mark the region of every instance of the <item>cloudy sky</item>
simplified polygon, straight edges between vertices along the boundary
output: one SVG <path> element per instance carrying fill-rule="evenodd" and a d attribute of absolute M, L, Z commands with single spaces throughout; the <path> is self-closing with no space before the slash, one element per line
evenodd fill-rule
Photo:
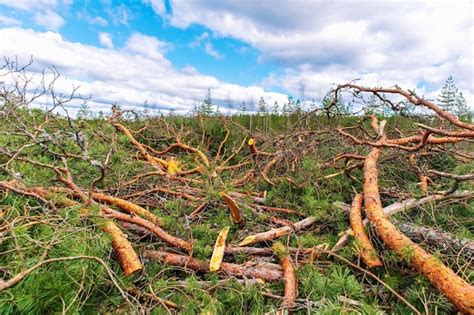
<path fill-rule="evenodd" d="M 186 113 L 204 98 L 209 87 L 214 102 L 237 107 L 241 102 L 256 103 L 262 95 L 269 103 L 282 102 L 290 95 L 307 100 L 319 100 L 335 84 L 360 79 L 362 84 L 382 86 L 400 85 L 405 88 L 414 88 L 425 97 L 435 98 L 447 77 L 453 75 L 457 85 L 464 93 L 470 105 L 474 99 L 474 22 L 472 1 L 408 1 L 294 0 L 290 1 L 274 0 L 136 0 L 132 1 L 20 0 L 0 0 L 0 56 L 15 58 L 25 62 L 33 55 L 34 64 L 29 71 L 38 73 L 45 67 L 56 66 L 62 76 L 56 87 L 65 92 L 78 85 L 83 95 L 93 94 L 89 106 L 93 109 L 107 111 L 113 102 L 129 107 L 140 107 L 145 101 L 162 109 Z"/>

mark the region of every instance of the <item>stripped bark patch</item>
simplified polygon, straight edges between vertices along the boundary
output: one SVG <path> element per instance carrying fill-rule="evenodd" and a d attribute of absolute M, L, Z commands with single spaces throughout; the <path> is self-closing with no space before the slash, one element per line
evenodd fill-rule
<path fill-rule="evenodd" d="M 219 234 L 216 241 L 211 259 L 209 268 L 211 272 L 214 272 L 219 270 L 224 256 L 225 251 L 226 241 L 230 227 L 228 226 L 222 229 Z"/>

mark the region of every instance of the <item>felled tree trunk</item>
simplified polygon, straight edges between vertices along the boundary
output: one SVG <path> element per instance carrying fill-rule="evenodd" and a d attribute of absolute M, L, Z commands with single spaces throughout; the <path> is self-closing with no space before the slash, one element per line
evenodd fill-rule
<path fill-rule="evenodd" d="M 374 225 L 377 232 L 380 237 L 389 248 L 393 250 L 401 257 L 417 270 L 429 279 L 433 286 L 439 290 L 461 311 L 468 314 L 474 314 L 474 287 L 458 276 L 453 271 L 412 241 L 397 229 L 387 218 L 384 213 L 380 197 L 378 185 L 378 175 L 377 162 L 382 152 L 382 147 L 375 147 L 370 152 L 364 162 L 364 199 L 366 212 L 369 219 Z"/>
<path fill-rule="evenodd" d="M 395 221 L 394 223 L 398 228 L 402 232 L 410 238 L 428 244 L 426 245 L 435 246 L 446 251 L 450 251 L 458 253 L 461 252 L 467 256 L 471 256 L 474 257 L 474 241 L 467 239 L 461 239 L 453 237 L 451 234 L 432 227 L 421 226 L 411 223 L 399 223 Z"/>
<path fill-rule="evenodd" d="M 95 222 L 103 231 L 111 237 L 112 241 L 112 245 L 116 253 L 125 275 L 129 275 L 139 271 L 142 269 L 142 265 L 138 256 L 126 236 L 114 222 L 110 220 L 104 220 L 102 219 Z M 18 193 L 27 192 L 31 192 L 49 201 L 54 202 L 59 206 L 64 207 L 78 207 L 78 209 L 81 213 L 86 215 L 90 212 L 88 208 L 76 201 L 68 198 L 64 196 L 53 193 L 44 188 L 40 187 L 28 188 L 17 182 L 0 182 L 0 186 L 13 190 Z M 93 222 L 95 217 L 90 217 Z"/>

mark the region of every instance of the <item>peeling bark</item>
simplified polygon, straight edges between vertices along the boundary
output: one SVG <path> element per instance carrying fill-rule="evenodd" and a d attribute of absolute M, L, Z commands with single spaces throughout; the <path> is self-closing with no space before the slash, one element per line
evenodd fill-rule
<path fill-rule="evenodd" d="M 236 202 L 228 195 L 224 192 L 220 192 L 219 194 L 226 203 L 231 213 L 231 216 L 234 223 L 239 224 L 243 221 L 242 220 L 241 212 Z"/>
<path fill-rule="evenodd" d="M 135 273 L 139 271 L 143 268 L 139 258 L 126 236 L 114 222 L 107 220 L 102 226 L 102 230 L 112 237 L 112 245 L 117 254 L 121 266 L 122 266 L 125 275 L 129 275 Z"/>

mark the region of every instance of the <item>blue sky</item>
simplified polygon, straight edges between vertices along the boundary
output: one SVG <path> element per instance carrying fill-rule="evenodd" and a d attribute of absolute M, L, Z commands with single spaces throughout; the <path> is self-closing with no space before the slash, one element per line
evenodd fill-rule
<path fill-rule="evenodd" d="M 359 79 L 365 84 L 390 86 L 396 84 L 409 88 L 417 88 L 425 97 L 435 98 L 445 79 L 451 73 L 470 103 L 474 94 L 473 79 L 473 21 L 471 1 L 307 1 L 299 0 L 289 1 L 273 0 L 259 1 L 193 0 L 91 1 L 56 0 L 0 0 L 0 54 L 7 57 L 17 57 L 26 61 L 31 54 L 35 59 L 34 72 L 54 64 L 63 75 L 57 87 L 65 91 L 80 84 L 83 94 L 92 94 L 90 105 L 93 109 L 106 110 L 115 101 L 130 107 L 138 107 L 146 101 L 164 109 L 172 109 L 185 113 L 203 98 L 209 87 L 216 102 L 224 103 L 229 98 L 233 104 L 255 102 L 262 96 L 270 103 L 283 102 L 289 94 L 297 98 L 320 100 L 333 84 Z"/>

